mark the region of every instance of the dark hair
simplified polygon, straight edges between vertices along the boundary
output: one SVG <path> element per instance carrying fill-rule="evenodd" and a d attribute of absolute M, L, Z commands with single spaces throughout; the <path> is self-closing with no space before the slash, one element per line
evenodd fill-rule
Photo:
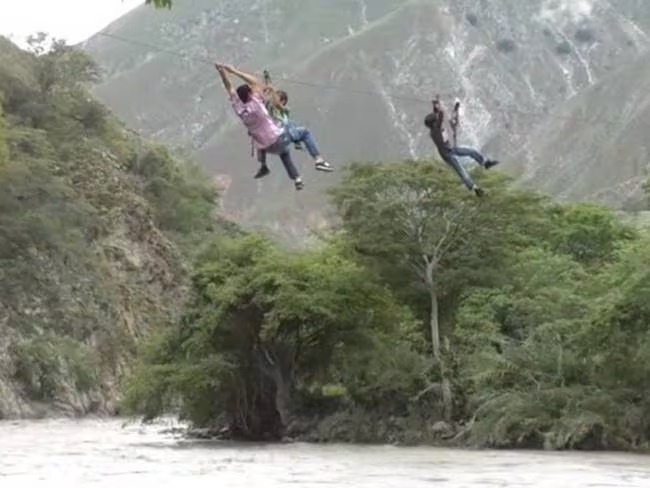
<path fill-rule="evenodd" d="M 236 90 L 238 96 L 243 103 L 246 103 L 250 101 L 252 90 L 250 86 L 246 84 L 244 84 L 239 86 Z"/>
<path fill-rule="evenodd" d="M 288 103 L 288 93 L 282 90 L 278 90 L 277 93 L 278 96 L 280 101 L 285 104 Z"/>

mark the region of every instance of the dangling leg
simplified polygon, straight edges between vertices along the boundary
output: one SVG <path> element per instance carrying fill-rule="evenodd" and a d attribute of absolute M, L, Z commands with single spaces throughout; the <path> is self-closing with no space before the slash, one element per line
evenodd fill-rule
<path fill-rule="evenodd" d="M 296 168 L 293 162 L 289 149 L 292 141 L 289 133 L 285 128 L 285 130 L 276 141 L 275 143 L 265 149 L 265 153 L 275 154 L 279 156 L 290 179 L 294 181 L 295 186 L 297 190 L 301 190 L 304 185 Z"/>
<path fill-rule="evenodd" d="M 261 178 L 269 174 L 270 172 L 266 162 L 266 151 L 262 149 L 257 151 L 257 157 L 259 164 L 260 162 L 260 167 L 258 171 L 253 178 L 257 179 Z"/>
<path fill-rule="evenodd" d="M 475 161 L 480 165 L 486 169 L 488 169 L 500 163 L 497 160 L 487 159 L 478 151 L 474 149 L 466 147 L 454 147 L 449 150 L 453 155 L 461 157 L 469 157 Z"/>
<path fill-rule="evenodd" d="M 294 164 L 289 150 L 286 149 L 280 153 L 279 156 L 285 168 L 290 179 L 294 181 L 295 186 L 296 190 L 301 190 L 304 186 L 299 174 Z"/>
<path fill-rule="evenodd" d="M 475 192 L 479 196 L 483 196 L 483 190 L 478 187 L 473 181 L 468 173 L 451 151 L 447 151 L 440 154 L 443 160 L 453 168 L 461 179 L 465 186 L 470 190 Z"/>
<path fill-rule="evenodd" d="M 319 152 L 314 139 L 308 128 L 296 126 L 294 123 L 289 123 L 286 128 L 293 142 L 303 142 L 305 145 L 310 155 L 315 161 L 315 165 L 317 170 L 329 172 L 333 171 L 332 166 L 326 161 L 322 157 Z"/>

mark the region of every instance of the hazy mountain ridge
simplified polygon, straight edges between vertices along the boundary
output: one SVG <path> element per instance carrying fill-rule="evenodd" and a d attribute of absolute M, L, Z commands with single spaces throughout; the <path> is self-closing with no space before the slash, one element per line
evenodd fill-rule
<path fill-rule="evenodd" d="M 589 197 L 617 206 L 625 206 L 643 197 L 642 186 L 646 179 L 650 157 L 650 144 L 647 138 L 650 128 L 650 95 L 646 88 L 650 82 L 650 54 L 646 53 L 633 63 L 628 64 L 582 92 L 563 106 L 558 107 L 554 115 L 528 135 L 526 154 L 521 159 L 526 162 L 523 179 L 565 199 L 573 199 Z"/>
<path fill-rule="evenodd" d="M 305 209 L 315 210 L 314 222 L 319 221 L 322 191 L 336 176 L 317 176 L 302 155 L 309 191 L 295 197 L 279 164 L 273 175 L 261 183 L 250 178 L 255 169 L 246 135 L 232 115 L 209 60 L 219 58 L 255 70 L 270 69 L 275 76 L 324 85 L 330 88 L 302 86 L 280 81 L 276 84 L 288 89 L 295 118 L 313 128 L 322 149 L 336 164 L 357 160 L 393 159 L 429 155 L 434 151 L 421 122 L 436 91 L 448 100 L 457 95 L 465 102 L 461 142 L 482 146 L 503 158 L 505 170 L 536 175 L 533 185 L 581 199 L 603 189 L 603 179 L 590 170 L 577 188 L 563 179 L 544 180 L 544 161 L 554 156 L 527 154 L 525 150 L 545 146 L 562 149 L 562 139 L 530 140 L 530 134 L 552 137 L 554 133 L 532 130 L 556 122 L 560 106 L 614 71 L 635 61 L 650 45 L 650 3 L 637 1 L 459 1 L 337 1 L 283 2 L 277 0 L 202 2 L 179 1 L 170 13 L 139 9 L 109 27 L 111 33 L 173 49 L 189 57 L 184 59 L 99 36 L 85 44 L 108 74 L 96 91 L 121 117 L 155 139 L 192 149 L 207 168 L 227 182 L 226 209 L 248 224 L 279 222 L 302 227 Z M 347 89 L 373 91 L 376 95 L 361 94 Z M 389 95 L 419 99 L 423 102 L 394 98 Z M 570 120 L 572 115 L 562 108 L 562 117 Z M 612 186 L 622 183 L 615 173 Z"/>

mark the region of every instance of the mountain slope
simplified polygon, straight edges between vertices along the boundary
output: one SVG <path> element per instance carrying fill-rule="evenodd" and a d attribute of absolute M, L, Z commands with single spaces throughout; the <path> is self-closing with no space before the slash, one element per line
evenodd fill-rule
<path fill-rule="evenodd" d="M 280 167 L 262 184 L 251 179 L 255 166 L 245 134 L 230 112 L 213 69 L 207 61 L 217 57 L 256 71 L 269 67 L 274 75 L 327 87 L 306 86 L 279 80 L 277 84 L 288 90 L 296 119 L 313 128 L 322 150 L 338 165 L 354 160 L 392 159 L 432 154 L 432 146 L 421 124 L 433 93 L 440 93 L 447 99 L 460 95 L 465 105 L 461 142 L 483 146 L 506 161 L 506 170 L 521 171 L 516 154 L 531 130 L 544 120 L 547 113 L 620 66 L 630 62 L 649 47 L 650 3 L 629 0 L 621 2 L 593 1 L 565 2 L 546 0 L 471 2 L 421 0 L 368 2 L 347 0 L 326 1 L 316 0 L 300 3 L 275 0 L 250 0 L 238 2 L 179 1 L 169 14 L 139 8 L 109 28 L 110 33 L 176 50 L 187 59 L 97 35 L 84 45 L 103 67 L 107 76 L 95 93 L 144 134 L 194 150 L 206 168 L 230 185 L 225 197 L 226 209 L 247 224 L 279 225 L 292 233 L 307 221 L 318 224 L 323 191 L 338 176 L 316 176 L 305 159 L 308 193 L 293 196 Z"/>
<path fill-rule="evenodd" d="M 650 161 L 650 142 L 646 136 L 650 131 L 650 95 L 647 90 L 650 83 L 650 54 L 646 53 L 633 62 L 616 71 L 555 110 L 543 124 L 529 135 L 525 150 L 519 159 L 526 162 L 522 180 L 567 199 L 592 198 L 619 206 L 642 197 L 642 186 L 646 178 Z"/>
<path fill-rule="evenodd" d="M 0 111 L 0 337 L 0 419 L 44 415 L 53 410 L 77 414 L 112 411 L 120 391 L 119 384 L 130 363 L 138 343 L 153 330 L 174 322 L 186 295 L 187 277 L 183 254 L 189 236 L 212 223 L 213 192 L 209 182 L 195 183 L 167 152 L 136 139 L 107 113 L 106 109 L 89 96 L 83 85 L 94 77 L 94 68 L 84 54 L 60 46 L 37 58 L 0 37 L 0 92 L 4 117 Z"/>

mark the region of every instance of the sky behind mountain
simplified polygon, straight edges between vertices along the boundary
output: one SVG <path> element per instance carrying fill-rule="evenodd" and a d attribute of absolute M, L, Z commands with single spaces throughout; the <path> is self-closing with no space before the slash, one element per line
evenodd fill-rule
<path fill-rule="evenodd" d="M 8 0 L 0 0 L 3 7 L 0 17 L 0 34 L 8 37 L 17 44 L 25 46 L 26 37 L 40 31 L 46 32 L 58 38 L 62 38 L 71 44 L 81 42 L 127 12 L 144 3 L 144 0 L 24 0 L 17 1 Z"/>

